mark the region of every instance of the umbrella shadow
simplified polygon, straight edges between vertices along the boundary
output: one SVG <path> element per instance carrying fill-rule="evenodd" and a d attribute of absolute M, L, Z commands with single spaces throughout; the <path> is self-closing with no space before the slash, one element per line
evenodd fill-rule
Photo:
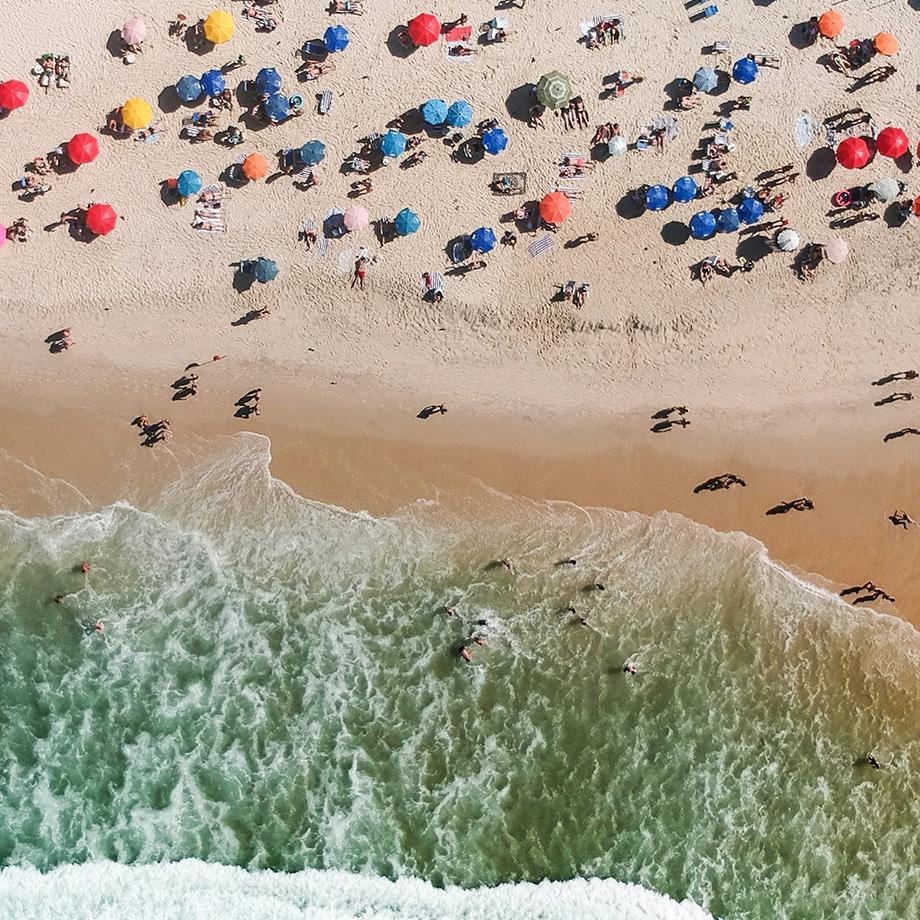
<path fill-rule="evenodd" d="M 673 220 L 666 223 L 661 230 L 661 236 L 664 242 L 673 246 L 680 246 L 686 243 L 690 237 L 689 227 L 684 222 Z"/>
<path fill-rule="evenodd" d="M 692 83 L 688 80 L 681 77 L 677 77 L 664 86 L 664 93 L 668 97 L 663 106 L 663 110 L 676 110 L 680 108 L 680 101 L 685 94 L 692 88 Z"/>
<path fill-rule="evenodd" d="M 161 202 L 168 207 L 177 204 L 180 198 L 176 189 L 175 185 L 169 186 L 169 180 L 161 180 L 159 184 L 160 188 L 160 194 Z"/>
<path fill-rule="evenodd" d="M 125 50 L 125 46 L 121 36 L 121 30 L 115 29 L 110 34 L 106 42 L 106 49 L 113 58 L 121 58 Z"/>
<path fill-rule="evenodd" d="M 477 135 L 464 141 L 453 150 L 450 157 L 456 162 L 472 165 L 481 162 L 485 157 L 485 150 L 481 140 Z"/>
<path fill-rule="evenodd" d="M 746 236 L 740 240 L 736 248 L 736 255 L 742 257 L 751 261 L 756 262 L 770 255 L 773 251 L 769 238 L 761 234 Z"/>
<path fill-rule="evenodd" d="M 471 257 L 473 252 L 470 242 L 470 236 L 466 234 L 461 234 L 448 241 L 445 247 L 445 252 L 449 260 L 454 266 L 463 263 Z"/>
<path fill-rule="evenodd" d="M 887 206 L 883 214 L 886 225 L 889 229 L 895 229 L 902 226 L 905 222 L 905 218 L 901 217 L 900 202 L 894 201 Z"/>
<path fill-rule="evenodd" d="M 441 126 L 429 126 L 425 121 L 419 107 L 414 107 L 405 111 L 388 123 L 388 127 L 392 127 L 405 135 L 410 135 L 417 134 L 434 129 L 441 131 Z"/>
<path fill-rule="evenodd" d="M 906 173 L 910 172 L 913 164 L 913 154 L 909 151 L 893 161 L 894 165 L 898 168 L 899 172 Z"/>
<path fill-rule="evenodd" d="M 604 162 L 612 157 L 607 143 L 598 143 L 591 148 L 589 154 L 591 160 L 595 162 Z"/>
<path fill-rule="evenodd" d="M 219 174 L 219 181 L 231 188 L 238 189 L 245 187 L 249 181 L 242 173 L 242 169 L 234 164 L 230 164 Z"/>
<path fill-rule="evenodd" d="M 505 106 L 508 113 L 512 118 L 529 123 L 531 107 L 537 102 L 535 84 L 529 83 L 513 89 L 506 98 Z"/>
<path fill-rule="evenodd" d="M 157 100 L 157 106 L 162 113 L 169 114 L 176 112 L 184 105 L 177 92 L 175 85 L 169 85 L 162 90 L 158 95 Z M 198 103 L 192 103 L 188 107 L 193 107 Z"/>
<path fill-rule="evenodd" d="M 790 29 L 788 35 L 789 42 L 792 47 L 798 50 L 803 50 L 816 44 L 816 39 L 810 37 L 808 31 L 808 24 L 805 22 L 800 22 L 793 25 Z"/>
<path fill-rule="evenodd" d="M 257 282 L 254 273 L 248 273 L 243 271 L 243 262 L 232 262 L 229 265 L 235 269 L 232 283 L 234 290 L 240 293 L 246 293 Z"/>
<path fill-rule="evenodd" d="M 405 24 L 400 24 L 392 29 L 387 38 L 386 44 L 388 49 L 393 56 L 401 59 L 405 59 L 411 56 L 416 49 L 409 36 L 408 29 Z"/>
<path fill-rule="evenodd" d="M 635 219 L 642 216 L 646 210 L 643 204 L 640 203 L 631 192 L 627 192 L 616 203 L 615 208 L 617 215 L 625 219 Z"/>
<path fill-rule="evenodd" d="M 323 62 L 328 59 L 329 53 L 322 38 L 316 38 L 305 41 L 300 50 L 300 55 L 304 62 Z"/>
<path fill-rule="evenodd" d="M 834 170 L 837 164 L 834 150 L 831 147 L 825 146 L 817 149 L 813 152 L 806 163 L 805 172 L 808 178 L 814 181 L 818 181 L 827 178 Z"/>
<path fill-rule="evenodd" d="M 344 224 L 344 215 L 340 213 L 330 215 L 323 220 L 323 234 L 326 239 L 339 239 L 347 233 L 347 229 Z"/>

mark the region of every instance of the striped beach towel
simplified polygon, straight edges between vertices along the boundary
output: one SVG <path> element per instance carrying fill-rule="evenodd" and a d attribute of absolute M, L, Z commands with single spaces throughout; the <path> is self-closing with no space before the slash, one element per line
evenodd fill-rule
<path fill-rule="evenodd" d="M 570 200 L 574 201 L 582 198 L 584 194 L 583 190 L 575 186 L 563 185 L 559 184 L 554 191 L 560 191 Z"/>
<path fill-rule="evenodd" d="M 549 233 L 544 233 L 531 243 L 526 249 L 531 257 L 535 257 L 553 248 L 554 242 L 552 237 Z"/>
<path fill-rule="evenodd" d="M 421 290 L 423 295 L 431 291 L 436 292 L 440 291 L 443 292 L 443 276 L 438 272 L 433 271 L 420 274 L 419 278 Z"/>

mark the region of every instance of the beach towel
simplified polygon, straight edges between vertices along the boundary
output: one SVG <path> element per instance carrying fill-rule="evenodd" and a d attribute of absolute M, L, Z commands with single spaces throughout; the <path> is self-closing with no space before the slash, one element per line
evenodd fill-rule
<path fill-rule="evenodd" d="M 650 123 L 650 133 L 656 130 L 663 128 L 665 141 L 671 141 L 679 135 L 679 125 L 677 120 L 674 116 L 666 115 L 656 115 Z"/>
<path fill-rule="evenodd" d="M 443 276 L 438 272 L 433 271 L 420 274 L 419 278 L 422 294 L 424 295 L 430 292 L 443 292 Z M 430 283 L 426 280 L 426 276 L 430 279 Z"/>
<path fill-rule="evenodd" d="M 501 195 L 522 194 L 526 192 L 526 188 L 527 172 L 507 172 L 505 173 L 493 173 L 492 180 L 492 186 L 493 194 Z M 506 187 L 502 187 L 503 183 Z M 504 183 L 503 180 L 508 180 Z"/>
<path fill-rule="evenodd" d="M 465 42 L 472 36 L 472 27 L 468 25 L 466 26 L 458 26 L 443 34 L 445 42 L 460 43 Z"/>
<path fill-rule="evenodd" d="M 561 192 L 570 200 L 579 200 L 583 197 L 584 192 L 576 186 L 564 185 L 559 184 L 555 190 Z"/>
<path fill-rule="evenodd" d="M 813 137 L 813 123 L 810 115 L 806 112 L 802 112 L 795 119 L 793 130 L 793 134 L 796 145 L 800 148 L 804 148 L 810 144 Z"/>
<path fill-rule="evenodd" d="M 582 37 L 587 37 L 590 31 L 595 28 L 602 22 L 606 22 L 614 20 L 619 20 L 619 29 L 621 36 L 621 40 L 626 39 L 625 18 L 623 14 L 615 13 L 605 15 L 595 16 L 591 21 L 582 21 L 580 25 Z"/>
<path fill-rule="evenodd" d="M 552 236 L 548 233 L 544 233 L 530 244 L 526 249 L 531 257 L 535 257 L 549 250 L 553 247 L 554 243 Z"/>
<path fill-rule="evenodd" d="M 317 258 L 324 258 L 330 247 L 330 240 L 321 234 L 318 238 L 316 245 L 312 250 Z"/>
<path fill-rule="evenodd" d="M 332 102 L 332 91 L 327 89 L 318 94 L 318 114 L 323 115 L 328 114 L 331 108 Z"/>

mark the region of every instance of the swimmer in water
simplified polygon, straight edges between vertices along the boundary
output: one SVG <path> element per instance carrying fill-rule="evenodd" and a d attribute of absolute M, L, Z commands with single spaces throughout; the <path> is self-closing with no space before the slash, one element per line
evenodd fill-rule
<path fill-rule="evenodd" d="M 82 562 L 79 567 L 79 571 L 83 574 L 88 574 L 91 570 L 90 564 L 86 562 Z"/>
<path fill-rule="evenodd" d="M 567 566 L 573 566 L 577 565 L 577 559 L 573 558 L 569 558 L 567 559 L 561 560 L 556 563 L 556 567 Z"/>
<path fill-rule="evenodd" d="M 95 621 L 97 622 L 84 624 L 84 631 L 86 635 L 91 635 L 94 633 L 100 635 L 104 632 L 104 626 L 102 621 Z"/>
<path fill-rule="evenodd" d="M 486 637 L 480 634 L 476 634 L 470 637 L 473 642 L 480 646 L 484 646 L 486 642 Z"/>
<path fill-rule="evenodd" d="M 61 594 L 53 596 L 53 602 L 57 604 L 63 604 L 65 599 L 65 595 Z"/>
<path fill-rule="evenodd" d="M 444 605 L 443 609 L 448 617 L 457 617 L 456 609 L 453 607 Z"/>
<path fill-rule="evenodd" d="M 637 663 L 631 661 L 626 663 L 623 667 L 623 672 L 632 675 L 638 674 L 638 667 Z"/>
<path fill-rule="evenodd" d="M 515 572 L 512 561 L 509 559 L 501 559 L 500 564 L 508 571 L 513 574 Z"/>
<path fill-rule="evenodd" d="M 468 663 L 471 662 L 472 657 L 469 649 L 465 646 L 459 646 L 458 653 L 462 660 Z"/>

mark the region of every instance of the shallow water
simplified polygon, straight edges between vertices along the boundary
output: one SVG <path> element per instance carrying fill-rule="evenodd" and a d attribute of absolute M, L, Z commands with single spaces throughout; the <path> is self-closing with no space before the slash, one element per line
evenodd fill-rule
<path fill-rule="evenodd" d="M 7 866 L 53 867 L 96 860 L 143 864 L 192 858 L 257 870 L 333 869 L 463 888 L 590 877 L 634 883 L 731 918 L 920 917 L 918 741 L 918 634 L 900 621 L 853 609 L 789 576 L 767 560 L 760 545 L 739 535 L 718 535 L 675 516 L 646 517 L 493 495 L 469 509 L 419 505 L 394 518 L 376 520 L 304 500 L 270 477 L 268 441 L 244 435 L 227 452 L 185 475 L 146 510 L 119 504 L 93 513 L 38 520 L 0 514 L 0 682 L 6 703 L 0 723 L 0 861 Z M 476 629 L 488 636 L 465 665 L 455 651 Z M 853 762 L 870 750 L 890 765 L 879 772 Z M 504 555 L 514 559 L 516 576 L 488 564 Z M 84 634 L 83 623 L 104 621 L 104 637 Z M 589 619 L 585 628 L 563 610 L 571 604 Z M 70 570 L 84 558 L 94 566 L 87 578 Z M 622 674 L 627 659 L 639 662 L 638 676 Z M 482 916 L 513 916 L 496 906 Z M 553 566 L 573 555 L 578 566 Z M 584 592 L 596 580 L 607 590 Z"/>

